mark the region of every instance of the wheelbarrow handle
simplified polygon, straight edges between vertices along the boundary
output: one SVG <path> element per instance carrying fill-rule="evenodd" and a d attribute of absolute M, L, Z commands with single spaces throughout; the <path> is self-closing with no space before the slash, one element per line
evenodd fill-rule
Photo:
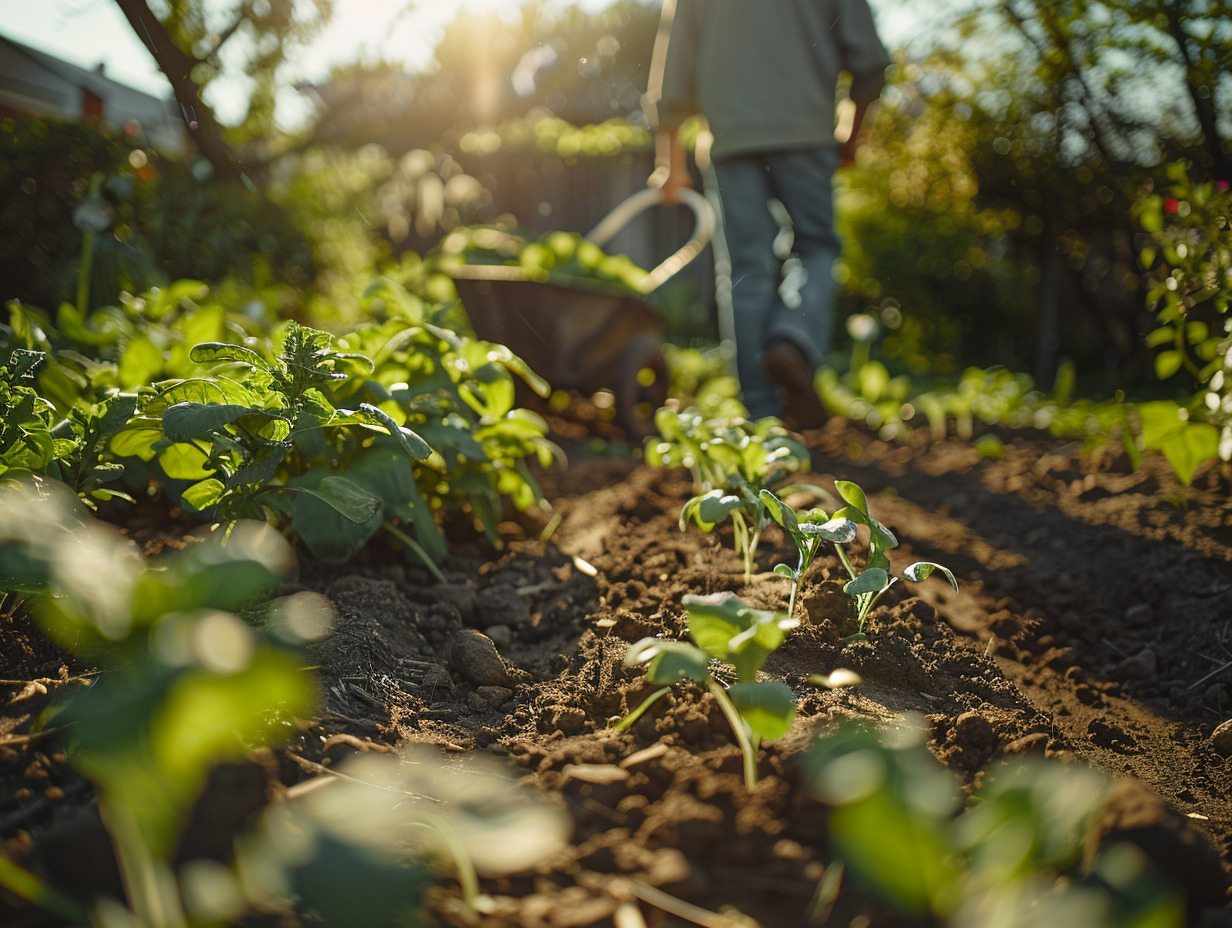
<path fill-rule="evenodd" d="M 702 252 L 714 232 L 715 218 L 713 208 L 703 195 L 693 189 L 685 188 L 678 191 L 681 202 L 694 212 L 695 224 L 690 240 L 650 272 L 638 288 L 644 293 L 650 293 L 681 270 Z M 660 188 L 648 188 L 637 192 L 618 205 L 584 237 L 592 243 L 603 246 L 620 231 L 635 217 L 651 207 L 661 205 L 665 198 Z"/>

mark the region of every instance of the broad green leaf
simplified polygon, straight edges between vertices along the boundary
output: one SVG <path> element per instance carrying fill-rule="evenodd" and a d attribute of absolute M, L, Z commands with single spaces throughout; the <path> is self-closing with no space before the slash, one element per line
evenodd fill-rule
<path fill-rule="evenodd" d="M 118 364 L 118 373 L 122 388 L 131 388 L 143 386 L 155 380 L 163 370 L 164 361 L 163 352 L 144 334 L 132 339 L 125 345 Z"/>
<path fill-rule="evenodd" d="M 954 575 L 948 568 L 933 562 L 915 562 L 907 567 L 903 574 L 905 578 L 914 582 L 920 582 L 926 579 L 936 571 L 940 571 L 948 580 L 954 589 L 958 591 L 958 584 Z"/>
<path fill-rule="evenodd" d="M 268 365 L 264 358 L 255 351 L 244 346 L 217 342 L 206 342 L 194 346 L 190 352 L 190 356 L 193 361 L 200 364 L 205 364 L 223 362 L 237 362 L 247 364 L 253 367 L 267 369 Z"/>
<path fill-rule="evenodd" d="M 181 496 L 182 500 L 187 503 L 198 512 L 203 512 L 216 504 L 221 497 L 225 489 L 224 484 L 215 478 L 207 478 L 188 488 Z"/>
<path fill-rule="evenodd" d="M 718 523 L 728 516 L 732 511 L 741 508 L 743 502 L 740 497 L 734 495 L 726 494 L 721 490 L 715 490 L 702 496 L 699 500 L 696 509 L 696 514 L 699 521 L 710 524 Z"/>
<path fill-rule="evenodd" d="M 654 638 L 644 638 L 629 647 L 624 659 L 625 666 L 647 665 L 647 679 L 656 684 L 671 684 L 687 678 L 702 683 L 709 678 L 709 660 L 706 654 L 695 646 L 685 642 Z"/>
<path fill-rule="evenodd" d="M 207 466 L 208 454 L 194 445 L 186 443 L 173 443 L 158 453 L 158 462 L 168 476 L 174 479 L 198 481 L 214 474 L 214 470 Z"/>
<path fill-rule="evenodd" d="M 782 681 L 739 682 L 726 691 L 741 717 L 759 740 L 772 740 L 780 737 L 789 731 L 796 711 L 791 689 Z"/>
<path fill-rule="evenodd" d="M 844 501 L 867 517 L 868 513 L 868 508 L 866 494 L 858 485 L 852 482 L 839 480 L 835 484 L 836 490 Z"/>
<path fill-rule="evenodd" d="M 381 500 L 349 479 L 339 476 L 330 476 L 322 479 L 316 488 L 298 487 L 298 491 L 313 497 L 319 500 L 351 522 L 360 523 L 368 522 L 381 508 Z"/>
<path fill-rule="evenodd" d="M 750 608 L 730 591 L 707 596 L 685 595 L 682 601 L 688 613 L 688 626 L 690 635 L 700 648 L 711 657 L 734 665 L 740 682 L 752 682 L 767 656 L 780 646 L 790 630 L 799 624 L 798 620 L 784 614 Z"/>
<path fill-rule="evenodd" d="M 870 567 L 861 572 L 857 577 L 844 585 L 843 590 L 849 595 L 855 596 L 872 593 L 877 593 L 887 585 L 889 578 L 887 571 L 879 567 Z"/>
<path fill-rule="evenodd" d="M 113 435 L 108 443 L 111 453 L 119 457 L 136 457 L 145 461 L 151 460 L 155 455 L 153 445 L 164 437 L 160 427 L 129 427 Z"/>
<path fill-rule="evenodd" d="M 792 580 L 794 582 L 799 572 L 786 564 L 778 564 L 773 569 L 774 573 Z"/>
<path fill-rule="evenodd" d="M 162 420 L 163 430 L 167 438 L 174 442 L 185 442 L 205 435 L 232 423 L 241 417 L 255 411 L 249 407 L 231 404 L 205 404 L 194 402 L 180 402 L 163 412 Z"/>

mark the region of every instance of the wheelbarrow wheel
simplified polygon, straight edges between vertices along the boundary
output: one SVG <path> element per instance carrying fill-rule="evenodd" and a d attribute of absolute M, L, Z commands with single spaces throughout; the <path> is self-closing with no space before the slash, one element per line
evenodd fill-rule
<path fill-rule="evenodd" d="M 668 372 L 662 349 L 664 340 L 656 333 L 647 333 L 631 340 L 622 353 L 619 363 L 616 390 L 617 421 L 631 439 L 639 442 L 654 432 L 653 415 L 666 402 L 668 394 Z"/>

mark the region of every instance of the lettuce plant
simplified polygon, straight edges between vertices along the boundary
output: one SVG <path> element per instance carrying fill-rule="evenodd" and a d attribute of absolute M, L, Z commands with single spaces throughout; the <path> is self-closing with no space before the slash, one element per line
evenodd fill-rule
<path fill-rule="evenodd" d="M 796 711 L 790 688 L 781 681 L 757 681 L 757 674 L 770 654 L 779 647 L 798 621 L 785 614 L 751 608 L 730 592 L 705 596 L 687 595 L 682 600 L 688 614 L 688 632 L 694 643 L 645 637 L 631 646 L 624 659 L 625 666 L 646 665 L 647 680 L 662 687 L 615 725 L 619 729 L 632 724 L 675 683 L 687 679 L 702 685 L 711 693 L 731 727 L 743 756 L 745 784 L 750 790 L 757 782 L 756 753 L 761 741 L 777 738 L 788 732 Z M 709 670 L 712 659 L 734 666 L 737 682 L 726 689 Z"/>

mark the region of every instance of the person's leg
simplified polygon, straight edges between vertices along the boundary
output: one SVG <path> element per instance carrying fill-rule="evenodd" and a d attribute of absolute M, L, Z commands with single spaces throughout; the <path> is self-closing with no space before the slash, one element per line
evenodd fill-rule
<path fill-rule="evenodd" d="M 761 357 L 771 316 L 778 301 L 780 264 L 772 249 L 779 228 L 767 206 L 771 193 L 766 166 L 761 156 L 728 158 L 714 165 L 723 211 L 723 232 L 731 262 L 731 295 L 737 374 L 745 404 L 751 418 L 782 415 L 777 388 L 762 370 Z"/>
<path fill-rule="evenodd" d="M 803 266 L 797 299 L 789 301 L 793 306 L 776 300 L 766 332 L 767 344 L 784 338 L 798 346 L 812 368 L 819 367 L 831 344 L 834 326 L 836 285 L 832 267 L 840 252 L 840 242 L 834 228 L 832 179 L 839 162 L 838 149 L 820 148 L 770 153 L 765 156 L 772 192 L 783 204 L 791 218 L 794 234 L 793 250 Z"/>

